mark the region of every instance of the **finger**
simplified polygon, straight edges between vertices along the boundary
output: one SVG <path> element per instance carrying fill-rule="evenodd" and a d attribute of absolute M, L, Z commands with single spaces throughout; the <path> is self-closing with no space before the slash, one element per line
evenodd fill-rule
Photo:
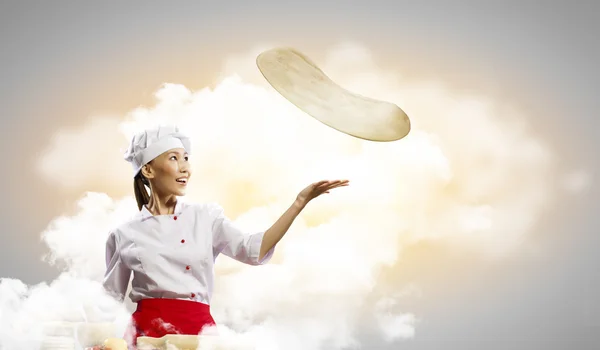
<path fill-rule="evenodd" d="M 330 189 L 331 189 L 339 187 L 349 186 L 348 185 L 347 183 L 340 183 L 338 184 L 332 184 L 327 186 L 328 191 Z"/>
<path fill-rule="evenodd" d="M 325 181 L 321 181 L 317 183 L 315 183 L 315 187 L 317 190 L 321 190 L 332 189 L 336 187 L 347 186 L 349 182 L 348 180 L 337 180 L 331 181 L 327 180 Z"/>
<path fill-rule="evenodd" d="M 330 181 L 330 183 L 341 183 L 348 182 L 348 180 L 341 180 L 340 179 L 336 180 Z"/>
<path fill-rule="evenodd" d="M 336 180 L 324 180 L 314 183 L 316 186 L 327 185 L 343 183 L 347 183 L 350 181 L 348 180 L 343 180 L 340 179 Z"/>
<path fill-rule="evenodd" d="M 350 182 L 347 180 L 336 180 L 338 181 L 331 182 L 327 185 L 338 186 L 345 186 Z"/>
<path fill-rule="evenodd" d="M 319 189 L 319 190 L 322 194 L 322 192 L 326 192 L 327 190 L 327 192 L 337 187 L 338 186 L 325 186 Z"/>

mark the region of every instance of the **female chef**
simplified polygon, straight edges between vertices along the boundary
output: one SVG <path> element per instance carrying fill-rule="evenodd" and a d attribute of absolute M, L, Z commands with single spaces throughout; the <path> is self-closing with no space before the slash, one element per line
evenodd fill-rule
<path fill-rule="evenodd" d="M 190 179 L 191 171 L 188 157 L 191 153 L 190 140 L 174 126 L 162 126 L 134 135 L 124 158 L 133 165 L 134 191 L 139 211 L 132 219 L 111 230 L 106 245 L 106 271 L 103 282 L 104 288 L 121 301 L 124 299 L 130 278 L 133 273 L 132 288 L 129 297 L 138 306 L 132 315 L 131 326 L 124 339 L 133 347 L 138 336 L 162 337 L 167 334 L 199 334 L 204 326 L 215 324 L 210 312 L 210 304 L 214 283 L 214 261 L 220 253 L 246 264 L 259 265 L 267 263 L 273 254 L 274 248 L 309 201 L 334 188 L 348 185 L 348 180 L 324 181 L 314 183 L 302 190 L 287 211 L 266 231 L 247 233 L 234 225 L 225 215 L 222 207 L 214 203 L 185 203 L 177 198 L 185 195 Z"/>

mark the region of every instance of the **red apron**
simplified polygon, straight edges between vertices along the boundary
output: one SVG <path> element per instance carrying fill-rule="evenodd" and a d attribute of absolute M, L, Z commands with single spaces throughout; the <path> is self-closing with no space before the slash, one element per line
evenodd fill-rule
<path fill-rule="evenodd" d="M 171 299 L 142 299 L 137 304 L 136 310 L 132 315 L 131 325 L 125 335 L 125 340 L 130 344 L 135 344 L 137 337 L 144 336 L 154 337 L 158 338 L 168 334 L 175 334 L 196 335 L 200 333 L 203 327 L 216 325 L 210 313 L 210 306 L 206 304 L 199 302 L 187 300 Z"/>

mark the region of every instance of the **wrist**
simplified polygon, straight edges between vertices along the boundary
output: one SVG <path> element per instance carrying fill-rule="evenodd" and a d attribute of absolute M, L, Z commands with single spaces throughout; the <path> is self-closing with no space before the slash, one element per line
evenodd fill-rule
<path fill-rule="evenodd" d="M 306 206 L 307 202 L 304 200 L 297 198 L 292 205 L 292 208 L 296 209 L 300 211 Z"/>

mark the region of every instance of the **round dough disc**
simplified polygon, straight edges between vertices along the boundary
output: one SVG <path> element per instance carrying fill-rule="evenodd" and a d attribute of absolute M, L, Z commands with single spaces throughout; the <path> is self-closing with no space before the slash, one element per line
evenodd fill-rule
<path fill-rule="evenodd" d="M 395 141 L 404 137 L 410 132 L 410 121 L 406 113 L 395 104 L 370 98 L 348 91 L 334 82 L 313 62 L 307 57 L 292 48 L 276 48 L 260 53 L 256 59 L 256 64 L 267 81 L 284 97 L 303 111 L 323 123 L 337 130 L 355 137 L 372 141 Z"/>

